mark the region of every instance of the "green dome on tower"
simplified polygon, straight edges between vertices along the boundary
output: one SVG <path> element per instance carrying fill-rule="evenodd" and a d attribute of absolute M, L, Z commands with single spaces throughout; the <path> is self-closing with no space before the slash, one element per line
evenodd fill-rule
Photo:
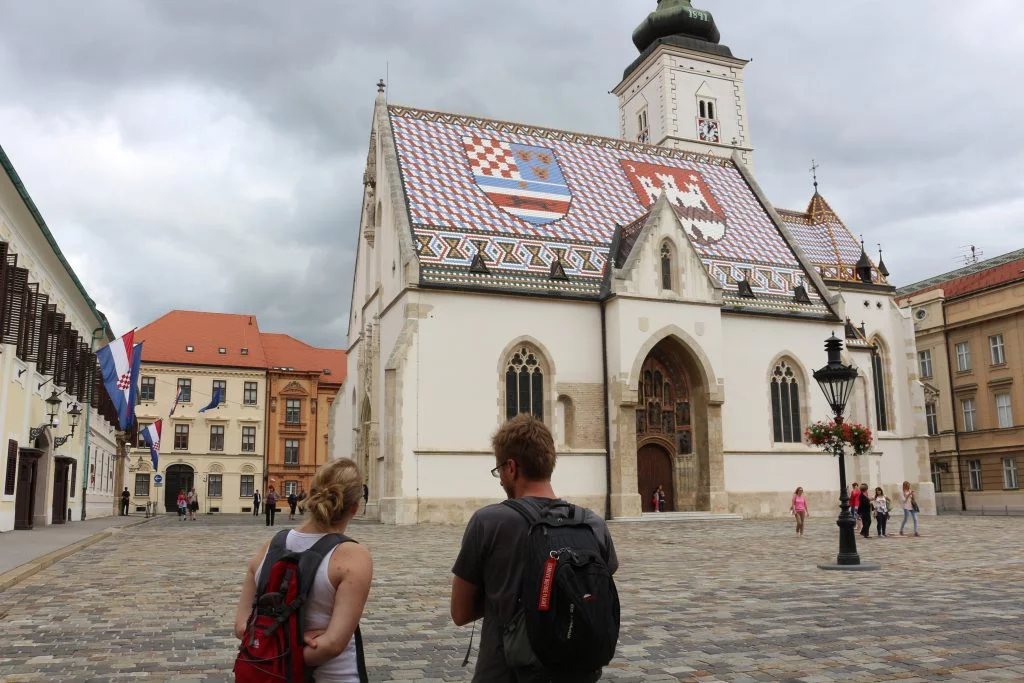
<path fill-rule="evenodd" d="M 633 32 L 632 37 L 634 44 L 642 55 L 626 71 L 624 78 L 628 76 L 658 44 L 668 44 L 692 50 L 729 57 L 733 55 L 728 47 L 719 44 L 721 36 L 710 11 L 692 8 L 690 0 L 658 0 L 658 6 Z"/>

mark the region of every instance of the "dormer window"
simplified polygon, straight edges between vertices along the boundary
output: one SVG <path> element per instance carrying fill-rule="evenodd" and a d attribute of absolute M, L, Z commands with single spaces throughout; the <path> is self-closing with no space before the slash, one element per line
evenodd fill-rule
<path fill-rule="evenodd" d="M 186 352 L 190 353 L 194 352 L 194 346 L 191 345 L 187 345 L 185 348 Z"/>
<path fill-rule="evenodd" d="M 218 352 L 219 354 L 224 355 L 227 353 L 227 349 L 224 347 L 219 347 Z"/>
<path fill-rule="evenodd" d="M 644 144 L 649 143 L 650 139 L 648 116 L 647 108 L 645 107 L 638 112 L 637 117 L 638 130 L 637 141 Z"/>
<path fill-rule="evenodd" d="M 249 351 L 249 349 L 245 347 L 242 347 L 241 350 L 241 355 L 245 356 L 248 355 Z"/>
<path fill-rule="evenodd" d="M 721 134 L 720 123 L 717 117 L 717 109 L 715 100 L 704 97 L 698 97 L 698 110 L 697 127 L 698 137 L 701 141 L 719 143 L 721 138 Z"/>

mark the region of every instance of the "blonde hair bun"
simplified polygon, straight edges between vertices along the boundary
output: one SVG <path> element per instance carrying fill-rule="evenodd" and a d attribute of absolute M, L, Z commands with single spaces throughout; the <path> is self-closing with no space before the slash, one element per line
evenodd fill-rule
<path fill-rule="evenodd" d="M 309 495 L 306 500 L 305 505 L 313 522 L 322 527 L 330 527 L 344 519 L 346 511 L 356 506 L 362 496 L 362 475 L 356 463 L 347 457 L 328 462 L 319 469 L 313 479 Z"/>

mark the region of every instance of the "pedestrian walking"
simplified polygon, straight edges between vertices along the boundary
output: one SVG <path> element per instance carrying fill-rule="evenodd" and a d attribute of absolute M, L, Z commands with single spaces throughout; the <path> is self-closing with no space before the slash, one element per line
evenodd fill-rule
<path fill-rule="evenodd" d="M 249 562 L 234 619 L 234 635 L 241 640 L 249 626 L 258 584 L 266 586 L 270 567 L 267 563 L 268 551 L 275 553 L 274 544 L 281 543 L 283 552 L 300 552 L 322 550 L 321 540 L 333 534 L 341 535 L 326 541 L 334 544 L 325 553 L 316 570 L 305 604 L 298 612 L 305 645 L 302 654 L 306 667 L 315 669 L 315 682 L 320 683 L 353 683 L 367 680 L 358 626 L 365 607 L 372 579 L 372 558 L 366 547 L 343 535 L 359 507 L 361 472 L 351 459 L 339 459 L 322 466 L 313 479 L 307 503 L 309 518 L 299 528 L 279 532 L 271 542 L 266 542 Z M 271 487 L 266 498 L 266 509 L 272 509 L 274 493 Z"/>
<path fill-rule="evenodd" d="M 259 516 L 259 511 L 261 502 L 261 498 L 260 491 L 256 490 L 253 494 L 253 516 Z"/>
<path fill-rule="evenodd" d="M 607 576 L 606 588 L 619 564 L 611 537 L 602 517 L 587 509 L 574 507 L 556 496 L 550 480 L 557 458 L 552 436 L 545 424 L 532 415 L 522 414 L 506 422 L 492 439 L 496 465 L 492 470 L 509 500 L 482 508 L 473 514 L 466 528 L 459 553 L 452 571 L 451 616 L 458 627 L 483 618 L 474 683 L 504 683 L 516 680 L 553 680 L 549 674 L 543 678 L 525 678 L 522 670 L 509 664 L 521 656 L 531 656 L 527 631 L 532 627 L 524 615 L 526 609 L 537 609 L 537 597 L 518 599 L 525 586 L 524 573 L 536 578 L 538 588 L 547 562 L 557 562 L 555 591 L 546 594 L 551 601 L 563 590 L 563 571 L 572 577 L 571 561 L 565 561 L 554 551 L 536 554 L 539 533 L 529 534 L 537 523 L 526 519 L 539 519 L 541 526 L 553 521 L 558 543 L 571 528 L 573 534 L 581 534 L 593 548 L 571 556 L 584 559 L 593 571 L 587 577 Z M 601 674 L 600 665 L 594 670 L 556 677 L 558 681 L 578 680 L 597 681 Z M 588 598 L 596 611 L 617 603 L 615 596 L 601 593 Z M 606 631 L 586 625 L 591 650 L 599 652 L 599 639 Z M 601 582 L 595 580 L 586 587 L 597 593 Z M 571 644 L 571 635 L 559 641 L 562 649 Z M 577 614 L 582 632 L 588 615 Z M 619 631 L 616 621 L 614 639 Z"/>
<path fill-rule="evenodd" d="M 366 513 L 366 508 L 368 504 L 369 491 L 368 482 L 364 482 L 362 489 L 362 495 L 364 503 L 363 506 L 363 515 L 367 514 Z"/>
<path fill-rule="evenodd" d="M 660 485 L 652 491 L 651 502 L 653 512 L 660 512 L 660 502 L 659 491 Z"/>
<path fill-rule="evenodd" d="M 859 484 L 857 482 L 853 482 L 851 486 L 851 491 L 849 497 L 849 503 L 851 512 L 856 519 L 855 531 L 859 532 L 861 531 L 862 521 L 859 510 L 860 506 L 860 499 L 861 493 Z"/>
<path fill-rule="evenodd" d="M 130 493 L 127 487 L 125 487 L 120 496 L 120 516 L 127 516 L 130 500 Z"/>
<path fill-rule="evenodd" d="M 913 517 L 913 536 L 919 536 L 918 529 L 918 518 L 919 506 L 915 498 L 915 494 L 908 481 L 903 481 L 900 498 L 904 514 L 900 528 L 899 535 L 904 535 L 904 529 L 909 518 Z"/>
<path fill-rule="evenodd" d="M 658 512 L 666 512 L 666 494 L 662 485 L 659 485 L 657 489 L 658 503 Z"/>
<path fill-rule="evenodd" d="M 861 523 L 861 534 L 865 539 L 870 537 L 871 518 L 873 510 L 872 502 L 868 493 L 868 484 L 862 483 L 859 490 L 860 494 L 858 498 L 859 506 L 859 512 Z"/>
<path fill-rule="evenodd" d="M 274 487 L 270 486 L 266 497 L 264 503 L 266 522 L 266 526 L 273 526 L 276 513 L 276 506 L 277 498 Z"/>
<path fill-rule="evenodd" d="M 288 495 L 287 500 L 289 507 L 289 520 L 294 520 L 295 515 L 298 502 L 297 494 L 293 491 Z"/>
<path fill-rule="evenodd" d="M 796 534 L 802 536 L 804 532 L 805 521 L 808 515 L 807 503 L 804 494 L 804 489 L 798 486 L 795 491 L 792 499 L 790 511 L 794 516 L 796 520 Z"/>
<path fill-rule="evenodd" d="M 873 502 L 876 522 L 877 536 L 882 537 L 887 537 L 886 528 L 889 515 L 889 500 L 885 497 L 882 487 L 876 487 Z"/>
<path fill-rule="evenodd" d="M 180 521 L 185 521 L 187 512 L 187 507 L 188 503 L 185 490 L 180 488 L 176 501 L 178 516 Z"/>
<path fill-rule="evenodd" d="M 193 487 L 188 494 L 188 508 L 190 521 L 196 521 L 199 508 L 199 504 L 198 495 L 194 487 Z"/>
<path fill-rule="evenodd" d="M 300 487 L 300 490 L 298 496 L 298 511 L 300 516 L 304 516 L 305 512 L 305 501 L 307 497 L 304 487 Z"/>

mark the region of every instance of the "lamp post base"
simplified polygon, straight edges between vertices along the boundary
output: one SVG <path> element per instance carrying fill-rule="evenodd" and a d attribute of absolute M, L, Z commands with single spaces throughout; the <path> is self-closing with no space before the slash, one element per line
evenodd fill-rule
<path fill-rule="evenodd" d="M 860 571 L 873 571 L 880 570 L 881 566 L 879 564 L 867 563 L 863 563 L 859 564 L 817 564 L 818 568 L 823 570 Z"/>

